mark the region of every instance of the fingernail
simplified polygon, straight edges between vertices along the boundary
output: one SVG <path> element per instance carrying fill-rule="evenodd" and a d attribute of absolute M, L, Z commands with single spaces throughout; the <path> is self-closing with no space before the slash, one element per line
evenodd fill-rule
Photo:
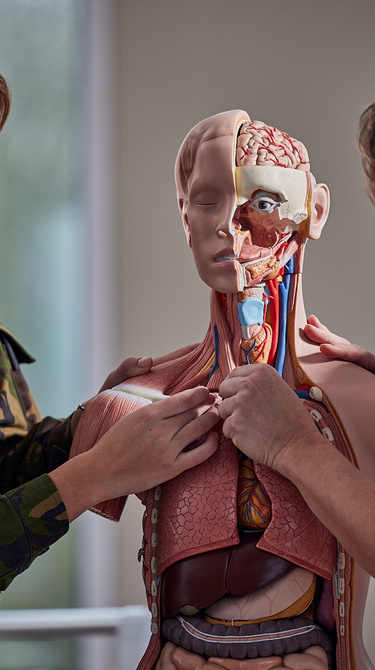
<path fill-rule="evenodd" d="M 147 367 L 151 360 L 151 357 L 149 356 L 147 357 L 143 357 L 138 360 L 138 367 L 142 368 Z"/>
<path fill-rule="evenodd" d="M 215 399 L 214 402 L 214 406 L 216 406 L 216 407 L 222 402 L 222 398 L 219 394 L 215 392 L 216 393 L 212 393 Z"/>

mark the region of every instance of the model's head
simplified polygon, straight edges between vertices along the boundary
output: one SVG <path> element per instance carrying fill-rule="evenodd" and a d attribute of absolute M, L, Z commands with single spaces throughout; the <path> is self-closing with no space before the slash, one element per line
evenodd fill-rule
<path fill-rule="evenodd" d="M 6 82 L 2 75 L 0 75 L 0 132 L 2 130 L 8 116 L 10 109 L 10 93 Z"/>
<path fill-rule="evenodd" d="M 211 117 L 196 125 L 184 140 L 177 157 L 175 172 L 179 205 L 188 242 L 192 248 L 199 275 L 210 287 L 221 292 L 235 292 L 276 276 L 302 243 L 304 237 L 318 238 L 329 210 L 329 196 L 327 186 L 317 185 L 309 170 L 308 154 L 303 144 L 276 129 L 257 121 L 251 122 L 246 112 L 236 110 Z"/>
<path fill-rule="evenodd" d="M 359 120 L 358 135 L 358 145 L 362 158 L 362 164 L 366 181 L 367 191 L 372 202 L 375 204 L 375 102 L 368 106 L 361 115 Z"/>

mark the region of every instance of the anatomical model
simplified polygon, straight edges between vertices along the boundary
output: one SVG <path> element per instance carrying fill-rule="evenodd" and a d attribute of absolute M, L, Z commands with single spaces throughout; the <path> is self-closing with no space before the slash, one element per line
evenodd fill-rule
<path fill-rule="evenodd" d="M 362 644 L 362 624 L 368 577 L 306 505 L 296 487 L 277 472 L 247 459 L 219 430 L 219 449 L 209 460 L 141 496 L 145 505 L 143 558 L 145 583 L 152 619 L 150 644 L 138 668 L 161 670 L 207 668 L 245 670 L 289 668 L 307 670 L 370 670 L 372 666 Z M 275 367 L 300 398 L 325 437 L 352 462 L 375 479 L 375 465 L 367 448 L 375 433 L 375 389 L 373 375 L 354 365 L 323 359 L 317 347 L 301 334 L 305 321 L 301 284 L 305 240 L 319 238 L 329 211 L 328 187 L 315 182 L 304 145 L 276 129 L 250 119 L 245 112 L 234 110 L 205 119 L 190 131 L 179 150 L 175 168 L 178 202 L 186 235 L 201 279 L 211 287 L 211 318 L 205 340 L 186 354 L 154 368 L 151 373 L 134 380 L 134 385 L 150 387 L 168 394 L 202 384 L 215 391 L 234 367 L 265 362 Z M 102 509 L 110 516 L 114 510 L 110 503 Z"/>

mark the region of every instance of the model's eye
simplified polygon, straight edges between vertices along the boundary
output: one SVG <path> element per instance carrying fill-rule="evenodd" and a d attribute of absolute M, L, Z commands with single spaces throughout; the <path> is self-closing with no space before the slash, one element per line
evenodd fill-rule
<path fill-rule="evenodd" d="M 258 192 L 249 203 L 249 208 L 254 209 L 258 211 L 266 214 L 270 214 L 274 212 L 277 207 L 280 207 L 281 202 L 277 201 L 274 195 L 263 192 Z"/>
<path fill-rule="evenodd" d="M 220 193 L 214 188 L 205 188 L 203 189 L 195 190 L 190 195 L 190 200 L 194 205 L 206 207 L 213 207 L 218 205 L 220 201 Z"/>
<path fill-rule="evenodd" d="M 256 203 L 257 205 L 260 210 L 268 211 L 275 206 L 276 206 L 272 201 L 265 199 L 261 199 Z"/>

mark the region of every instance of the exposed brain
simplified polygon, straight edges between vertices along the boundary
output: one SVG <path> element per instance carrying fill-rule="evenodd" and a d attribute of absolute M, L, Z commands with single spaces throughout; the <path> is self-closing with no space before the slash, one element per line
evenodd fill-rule
<path fill-rule="evenodd" d="M 237 140 L 236 159 L 236 163 L 239 167 L 260 165 L 263 166 L 275 166 L 291 168 L 307 171 L 310 169 L 308 153 L 304 145 L 299 141 L 291 137 L 286 133 L 279 130 L 277 128 L 268 126 L 262 122 L 258 121 L 251 121 L 250 123 L 246 123 L 242 126 Z"/>

